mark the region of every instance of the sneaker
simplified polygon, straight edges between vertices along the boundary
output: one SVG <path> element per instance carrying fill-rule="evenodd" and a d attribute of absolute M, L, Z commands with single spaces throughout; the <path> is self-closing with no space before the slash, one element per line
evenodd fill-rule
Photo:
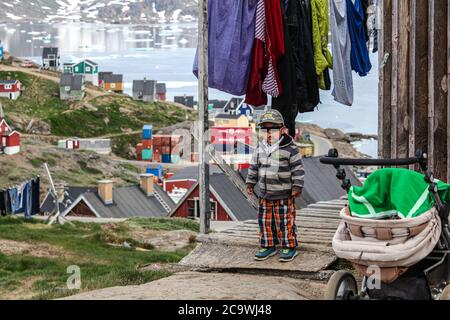
<path fill-rule="evenodd" d="M 255 256 L 255 260 L 259 261 L 263 261 L 268 259 L 273 256 L 277 254 L 277 251 L 275 247 L 271 247 L 273 248 L 263 248 L 259 249 Z"/>
<path fill-rule="evenodd" d="M 279 261 L 282 262 L 289 262 L 293 260 L 298 254 L 298 252 L 296 248 L 292 249 L 282 249 L 280 255 Z"/>

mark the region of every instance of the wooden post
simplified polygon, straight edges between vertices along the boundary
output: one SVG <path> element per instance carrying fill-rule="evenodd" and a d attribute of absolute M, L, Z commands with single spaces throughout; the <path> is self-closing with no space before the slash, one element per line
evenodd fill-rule
<path fill-rule="evenodd" d="M 392 0 L 381 1 L 381 29 L 379 35 L 379 62 L 381 63 L 379 73 L 379 126 L 378 153 L 380 158 L 388 158 L 391 154 L 391 143 L 390 139 L 391 135 L 391 87 L 392 65 Z"/>
<path fill-rule="evenodd" d="M 398 21 L 398 53 L 399 59 L 397 60 L 398 66 L 397 90 L 398 94 L 396 111 L 397 111 L 396 137 L 397 141 L 397 149 L 396 156 L 400 158 L 405 158 L 408 156 L 409 144 L 409 120 L 408 116 L 409 112 L 408 106 L 409 94 L 409 52 L 410 20 L 409 0 L 399 0 L 399 5 L 398 10 L 399 14 Z"/>
<path fill-rule="evenodd" d="M 205 136 L 209 128 L 208 105 L 208 18 L 208 0 L 198 0 L 199 9 L 198 36 L 199 43 L 198 48 L 198 58 L 199 72 L 198 81 L 199 91 L 198 102 L 199 122 L 200 126 L 199 131 L 199 171 L 200 225 L 200 233 L 205 234 L 210 233 L 210 203 L 209 180 L 209 169 L 208 156 L 206 150 L 208 141 Z"/>
<path fill-rule="evenodd" d="M 447 51 L 444 49 L 447 44 L 447 12 L 448 8 L 447 1 L 429 1 L 429 75 L 429 99 L 428 122 L 428 146 L 429 164 L 434 172 L 436 178 L 445 180 L 448 176 L 446 171 L 447 165 L 447 88 Z"/>
<path fill-rule="evenodd" d="M 428 5 L 426 1 L 409 0 L 411 16 L 410 23 L 410 56 L 409 71 L 410 75 L 409 88 L 409 156 L 414 158 L 416 149 L 426 150 L 428 137 L 428 122 L 423 120 L 428 113 L 428 77 L 427 73 L 428 69 L 428 30 L 424 26 L 428 26 Z M 411 165 L 410 170 L 418 169 L 418 166 Z"/>
<path fill-rule="evenodd" d="M 398 148 L 397 139 L 398 107 L 398 79 L 399 75 L 398 70 L 399 52 L 398 48 L 399 36 L 399 0 L 393 0 L 392 11 L 392 72 L 391 95 L 391 124 L 390 122 L 391 132 L 390 140 L 391 148 L 391 158 L 397 158 L 397 152 Z"/>

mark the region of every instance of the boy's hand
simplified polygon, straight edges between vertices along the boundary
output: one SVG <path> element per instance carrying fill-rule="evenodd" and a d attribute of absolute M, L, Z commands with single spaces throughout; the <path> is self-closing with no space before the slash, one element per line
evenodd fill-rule
<path fill-rule="evenodd" d="M 247 187 L 247 193 L 250 197 L 251 196 L 254 194 L 254 187 L 249 185 Z"/>
<path fill-rule="evenodd" d="M 292 196 L 296 198 L 300 197 L 302 192 L 302 189 L 297 187 L 294 187 L 292 190 Z"/>

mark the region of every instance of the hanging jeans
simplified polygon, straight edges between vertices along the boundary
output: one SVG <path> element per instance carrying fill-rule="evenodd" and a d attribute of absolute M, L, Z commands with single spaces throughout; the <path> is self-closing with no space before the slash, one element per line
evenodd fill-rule
<path fill-rule="evenodd" d="M 288 248 L 292 249 L 298 247 L 297 234 L 297 228 L 295 223 L 296 219 L 296 215 L 295 198 L 292 197 L 285 200 L 272 200 L 260 199 L 258 219 L 260 234 L 260 246 L 263 248 L 269 248 L 280 244 L 284 248 Z"/>

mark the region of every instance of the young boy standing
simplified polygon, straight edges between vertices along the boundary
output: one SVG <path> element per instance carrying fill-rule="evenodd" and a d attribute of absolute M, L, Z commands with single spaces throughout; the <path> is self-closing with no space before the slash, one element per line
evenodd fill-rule
<path fill-rule="evenodd" d="M 278 110 L 270 110 L 261 117 L 259 123 L 261 139 L 253 155 L 246 182 L 247 186 L 247 192 L 252 196 L 256 184 L 259 184 L 260 192 L 258 220 L 260 233 L 260 248 L 255 256 L 255 260 L 263 261 L 277 254 L 276 245 L 281 245 L 280 262 L 290 262 L 296 257 L 298 244 L 296 236 L 296 215 L 295 198 L 301 195 L 304 184 L 304 171 L 301 154 L 295 144 L 293 138 L 286 134 L 283 117 Z"/>

